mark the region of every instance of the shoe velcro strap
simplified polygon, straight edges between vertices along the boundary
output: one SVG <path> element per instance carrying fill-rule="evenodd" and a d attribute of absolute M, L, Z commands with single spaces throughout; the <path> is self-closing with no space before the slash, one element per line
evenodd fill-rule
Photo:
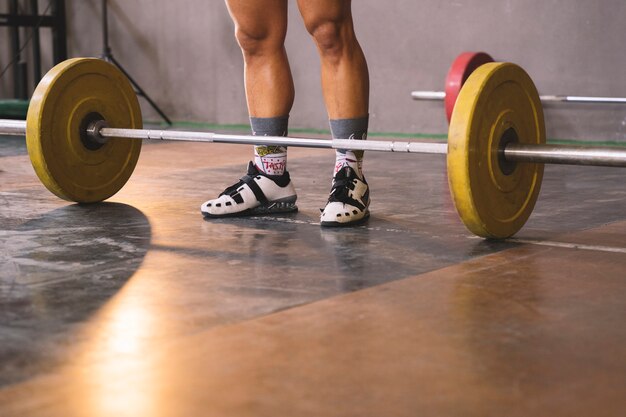
<path fill-rule="evenodd" d="M 255 180 L 255 177 L 247 175 L 240 179 L 247 185 L 248 185 L 258 201 L 262 204 L 268 203 L 268 200 L 264 193 Z"/>
<path fill-rule="evenodd" d="M 357 208 L 362 211 L 364 211 L 366 207 L 365 205 L 358 201 L 346 195 L 342 195 L 338 196 L 332 195 L 328 200 L 329 204 L 331 202 L 339 202 L 344 204 L 353 206 Z"/>
<path fill-rule="evenodd" d="M 353 191 L 355 187 L 354 183 L 346 179 L 335 180 L 328 201 L 329 202 L 339 202 L 344 204 L 348 204 L 358 208 L 359 210 L 364 211 L 367 205 L 360 202 L 349 196 L 349 190 Z M 362 196 L 365 202 L 369 197 L 369 193 L 367 190 Z"/>

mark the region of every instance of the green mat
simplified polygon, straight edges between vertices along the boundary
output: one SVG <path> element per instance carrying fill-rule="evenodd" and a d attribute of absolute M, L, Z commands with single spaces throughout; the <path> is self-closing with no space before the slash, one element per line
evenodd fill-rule
<path fill-rule="evenodd" d="M 0 100 L 0 118 L 11 119 L 18 119 L 25 120 L 26 118 L 29 102 L 25 100 L 8 99 L 10 100 Z"/>

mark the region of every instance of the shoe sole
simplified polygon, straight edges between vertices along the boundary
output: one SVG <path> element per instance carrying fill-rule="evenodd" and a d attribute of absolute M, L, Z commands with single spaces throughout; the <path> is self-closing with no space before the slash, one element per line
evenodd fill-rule
<path fill-rule="evenodd" d="M 217 215 L 201 211 L 202 215 L 206 218 L 214 219 L 218 218 L 239 217 L 244 217 L 258 215 L 268 215 L 297 212 L 298 208 L 295 203 L 286 201 L 277 201 L 264 206 L 259 206 L 238 212 L 221 214 Z"/>

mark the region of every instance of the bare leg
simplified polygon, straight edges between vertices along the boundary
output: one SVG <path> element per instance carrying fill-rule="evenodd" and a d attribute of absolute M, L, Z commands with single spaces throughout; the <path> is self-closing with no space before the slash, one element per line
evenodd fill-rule
<path fill-rule="evenodd" d="M 369 79 L 367 65 L 364 55 L 356 37 L 353 26 L 350 0 L 298 0 L 298 5 L 307 29 L 314 39 L 317 46 L 321 61 L 322 88 L 328 113 L 330 119 L 343 119 L 363 117 L 368 115 Z"/>
<path fill-rule="evenodd" d="M 294 89 L 292 77 L 284 45 L 287 28 L 287 0 L 226 0 L 227 7 L 235 24 L 235 34 L 242 51 L 245 67 L 245 83 L 248 108 L 250 116 L 265 118 L 289 115 L 294 99 Z"/>

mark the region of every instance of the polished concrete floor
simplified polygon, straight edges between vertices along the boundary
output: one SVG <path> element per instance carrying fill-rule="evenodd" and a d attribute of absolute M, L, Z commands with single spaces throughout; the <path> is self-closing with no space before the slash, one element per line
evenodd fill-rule
<path fill-rule="evenodd" d="M 317 220 L 328 190 L 333 157 L 330 151 L 291 149 L 289 166 L 299 193 L 299 213 L 274 217 L 204 221 L 198 206 L 241 175 L 251 149 L 233 145 L 147 144 L 129 184 L 107 203 L 82 207 L 61 201 L 41 187 L 29 164 L 22 138 L 1 138 L 0 149 L 0 416 L 471 416 L 622 416 L 626 407 L 626 191 L 623 169 L 547 166 L 541 197 L 528 224 L 515 238 L 504 242 L 484 241 L 469 234 L 457 218 L 447 191 L 444 157 L 369 153 L 365 171 L 372 189 L 372 219 L 363 226 L 339 230 L 321 230 Z"/>

